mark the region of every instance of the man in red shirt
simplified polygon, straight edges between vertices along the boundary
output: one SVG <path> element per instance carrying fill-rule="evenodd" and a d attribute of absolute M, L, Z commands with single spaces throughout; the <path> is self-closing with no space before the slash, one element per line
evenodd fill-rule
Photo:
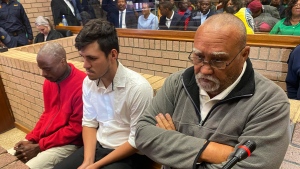
<path fill-rule="evenodd" d="M 46 78 L 43 85 L 44 107 L 44 111 L 33 130 L 26 136 L 26 140 L 17 143 L 14 148 L 16 151 L 15 155 L 28 166 L 32 169 L 49 169 L 76 150 L 80 146 L 82 146 L 82 127 L 81 125 L 83 112 L 82 91 L 82 82 L 86 75 L 85 73 L 75 68 L 73 64 L 67 63 L 66 56 L 66 52 L 60 44 L 56 43 L 46 43 L 40 50 L 37 55 L 37 62 L 38 66 L 42 71 L 42 76 Z"/>

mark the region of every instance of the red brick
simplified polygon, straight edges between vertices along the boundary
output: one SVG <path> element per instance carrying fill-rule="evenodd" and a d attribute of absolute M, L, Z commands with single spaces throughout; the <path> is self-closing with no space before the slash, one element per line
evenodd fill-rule
<path fill-rule="evenodd" d="M 154 58 L 152 57 L 144 56 L 140 56 L 140 60 L 141 62 L 152 63 L 154 62 Z"/>
<path fill-rule="evenodd" d="M 173 41 L 167 41 L 167 49 L 168 51 L 172 51 L 173 49 Z"/>
<path fill-rule="evenodd" d="M 168 51 L 162 51 L 162 58 L 167 58 L 174 59 L 175 60 L 179 58 L 178 56 L 178 52 Z"/>
<path fill-rule="evenodd" d="M 154 64 L 165 65 L 169 65 L 170 64 L 170 60 L 169 59 L 159 58 L 155 58 L 154 60 Z"/>
<path fill-rule="evenodd" d="M 18 160 L 19 161 L 14 162 L 7 166 L 2 169 L 29 169 L 29 167 L 25 165 L 25 164 Z"/>
<path fill-rule="evenodd" d="M 155 49 L 155 40 L 151 40 L 150 38 L 149 43 L 149 48 L 151 49 Z"/>
<path fill-rule="evenodd" d="M 149 49 L 150 47 L 150 40 L 148 39 L 144 39 L 144 48 Z"/>
<path fill-rule="evenodd" d="M 18 159 L 14 156 L 10 154 L 6 153 L 5 154 L 1 154 L 0 157 L 0 168 L 1 168 L 7 165 L 8 164 L 12 163 L 12 162 L 17 160 Z"/>
<path fill-rule="evenodd" d="M 145 39 L 138 39 L 138 48 L 145 48 L 144 43 Z"/>
<path fill-rule="evenodd" d="M 186 52 L 186 42 L 184 41 L 179 41 L 179 51 L 184 52 Z"/>
<path fill-rule="evenodd" d="M 135 38 L 133 39 L 134 45 L 133 46 L 138 48 L 139 46 L 139 41 L 137 40 L 140 40 Z"/>
<path fill-rule="evenodd" d="M 295 124 L 295 126 L 292 139 L 292 143 L 299 146 L 300 148 L 300 123 L 299 122 Z"/>
<path fill-rule="evenodd" d="M 179 51 L 179 46 L 180 48 L 179 44 L 179 41 L 172 41 L 173 47 L 173 51 Z"/>
<path fill-rule="evenodd" d="M 293 162 L 295 163 L 299 163 L 300 161 L 300 148 L 290 145 L 289 146 L 284 159 L 287 161 Z"/>
<path fill-rule="evenodd" d="M 159 49 L 158 50 L 162 49 L 161 46 L 161 41 L 159 40 L 155 40 L 155 49 Z"/>
<path fill-rule="evenodd" d="M 191 42 L 186 42 L 186 52 L 191 52 L 193 48 L 193 43 Z"/>
<path fill-rule="evenodd" d="M 8 153 L 7 152 L 7 150 L 0 146 L 0 154 Z"/>
<path fill-rule="evenodd" d="M 144 56 L 142 55 L 146 56 L 146 49 L 144 49 L 134 48 L 132 53 L 136 55 L 139 55 Z"/>
<path fill-rule="evenodd" d="M 300 165 L 295 164 L 287 161 L 283 161 L 280 167 L 280 169 L 299 169 L 300 167 Z"/>
<path fill-rule="evenodd" d="M 261 46 L 259 53 L 259 59 L 263 60 L 267 60 L 270 52 L 270 48 L 262 47 Z"/>

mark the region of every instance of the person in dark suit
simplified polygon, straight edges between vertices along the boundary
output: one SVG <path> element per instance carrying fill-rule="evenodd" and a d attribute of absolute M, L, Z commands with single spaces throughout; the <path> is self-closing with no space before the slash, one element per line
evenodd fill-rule
<path fill-rule="evenodd" d="M 68 23 L 68 26 L 80 26 L 80 22 L 78 20 L 75 15 L 74 7 L 72 5 L 72 3 L 68 0 L 52 0 L 51 3 L 52 13 L 54 21 L 54 24 L 57 25 L 62 21 L 62 15 L 65 15 L 66 18 Z M 72 10 L 72 6 L 74 8 Z"/>
<path fill-rule="evenodd" d="M 215 14 L 215 11 L 210 10 L 211 8 L 211 0 L 198 0 L 197 3 L 197 10 L 193 11 L 190 17 L 190 20 L 188 24 L 187 30 L 190 31 L 196 31 L 199 26 L 209 17 Z"/>
<path fill-rule="evenodd" d="M 107 12 L 107 21 L 111 22 L 116 28 L 117 26 L 115 25 L 119 25 L 118 16 L 119 15 L 118 10 L 119 12 L 117 5 L 117 0 L 102 0 L 102 9 Z"/>
<path fill-rule="evenodd" d="M 161 3 L 160 1 L 159 8 L 162 16 L 160 17 L 159 24 L 159 30 L 183 30 L 184 28 L 183 22 L 181 22 L 182 16 L 177 13 L 173 11 L 173 4 L 169 1 L 162 1 Z"/>
<path fill-rule="evenodd" d="M 117 0 L 117 5 L 119 14 L 118 15 L 118 20 L 117 25 L 114 26 L 117 28 L 132 28 L 137 29 L 138 16 L 136 14 L 133 10 L 130 10 L 126 9 L 127 5 L 127 4 L 126 0 Z"/>

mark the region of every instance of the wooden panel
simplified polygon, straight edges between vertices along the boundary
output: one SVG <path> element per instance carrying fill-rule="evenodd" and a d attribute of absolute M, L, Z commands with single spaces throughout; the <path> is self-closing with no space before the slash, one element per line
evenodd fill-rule
<path fill-rule="evenodd" d="M 14 119 L 8 99 L 5 92 L 4 87 L 1 76 L 0 77 L 0 133 L 2 133 L 10 129 L 14 128 Z"/>
<path fill-rule="evenodd" d="M 121 29 L 117 28 L 118 36 L 120 37 L 135 38 L 150 39 L 161 40 L 165 40 L 184 41 L 193 42 L 194 37 L 195 33 L 194 31 L 178 31 L 156 30 L 152 30 L 130 29 Z M 266 33 L 263 34 L 261 33 L 257 34 L 247 35 L 247 44 L 251 46 L 269 47 L 282 48 L 293 48 L 297 45 L 300 44 L 300 37 L 298 36 L 292 36 L 274 35 L 270 35 Z M 56 29 L 67 29 L 71 30 L 74 34 L 78 34 L 79 32 L 82 28 L 82 26 L 67 26 L 69 27 L 61 26 L 56 26 Z"/>

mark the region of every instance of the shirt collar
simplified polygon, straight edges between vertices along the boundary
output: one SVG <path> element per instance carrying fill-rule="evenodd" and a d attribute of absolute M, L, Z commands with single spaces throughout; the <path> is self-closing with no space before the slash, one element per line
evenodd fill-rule
<path fill-rule="evenodd" d="M 213 100 L 221 100 L 225 98 L 235 87 L 240 81 L 246 69 L 247 65 L 246 61 L 243 66 L 243 69 L 241 73 L 234 83 L 232 84 L 227 88 L 219 94 L 217 95 L 213 98 L 210 99 Z M 208 96 L 207 92 L 205 91 L 201 88 L 200 89 L 200 95 L 203 96 Z"/>
<path fill-rule="evenodd" d="M 126 13 L 126 8 L 122 11 L 120 11 L 119 12 L 120 15 L 121 13 L 122 12 L 124 13 L 122 14 Z"/>
<path fill-rule="evenodd" d="M 172 14 L 170 18 L 167 18 L 166 16 L 166 20 L 172 20 L 172 19 L 174 15 L 174 11 L 172 11 Z"/>
<path fill-rule="evenodd" d="M 119 62 L 118 63 L 118 67 L 115 75 L 113 79 L 113 86 L 116 87 L 125 87 L 126 81 L 125 71 L 125 67 Z M 101 79 L 96 79 L 98 80 L 94 80 L 94 82 L 97 86 L 101 87 L 101 86 L 103 87 L 104 86 L 101 81 Z"/>
<path fill-rule="evenodd" d="M 210 10 L 209 8 L 209 11 L 205 14 L 204 15 L 201 11 L 201 15 L 203 16 L 207 16 L 209 14 Z"/>

